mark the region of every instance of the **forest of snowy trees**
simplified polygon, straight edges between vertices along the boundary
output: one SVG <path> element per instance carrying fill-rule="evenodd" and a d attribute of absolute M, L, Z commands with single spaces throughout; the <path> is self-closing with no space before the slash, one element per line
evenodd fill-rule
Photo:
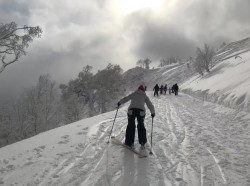
<path fill-rule="evenodd" d="M 122 75 L 122 70 L 119 65 L 114 65 L 110 64 L 104 69 L 98 71 L 95 75 L 91 71 L 92 67 L 87 65 L 83 69 L 75 79 L 71 80 L 66 84 L 59 85 L 51 79 L 50 74 L 42 75 L 37 80 L 36 85 L 23 92 L 23 94 L 14 102 L 3 105 L 0 106 L 0 147 L 35 135 L 42 132 L 85 118 L 109 111 L 115 108 L 118 98 L 124 94 L 124 89 Z"/>
<path fill-rule="evenodd" d="M 38 134 L 45 131 L 85 118 L 112 110 L 115 106 L 119 96 L 124 95 L 124 83 L 122 77 L 122 70 L 119 65 L 108 64 L 106 68 L 98 71 L 96 74 L 91 73 L 92 67 L 88 65 L 83 68 L 76 79 L 71 80 L 66 84 L 59 85 L 51 79 L 49 74 L 40 75 L 35 85 L 24 91 L 21 96 L 7 103 L 0 105 L 0 147 Z M 21 56 L 26 55 L 26 51 L 33 39 L 41 37 L 42 29 L 38 26 L 26 26 L 20 27 L 14 22 L 4 24 L 0 23 L 0 61 L 1 59 L 0 75 L 4 71 L 6 67 L 17 62 Z"/>

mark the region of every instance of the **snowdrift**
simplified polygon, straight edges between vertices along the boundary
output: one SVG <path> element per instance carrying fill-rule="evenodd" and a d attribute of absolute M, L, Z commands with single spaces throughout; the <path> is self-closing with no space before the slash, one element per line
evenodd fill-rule
<path fill-rule="evenodd" d="M 202 77 L 200 75 L 196 75 L 192 77 L 187 81 L 181 84 L 181 90 L 184 92 L 199 98 L 205 100 L 224 105 L 228 107 L 237 109 L 249 112 L 250 110 L 250 45 L 250 37 L 241 41 L 235 42 L 230 44 L 219 50 L 216 56 L 217 60 L 217 64 L 212 68 L 210 72 Z"/>

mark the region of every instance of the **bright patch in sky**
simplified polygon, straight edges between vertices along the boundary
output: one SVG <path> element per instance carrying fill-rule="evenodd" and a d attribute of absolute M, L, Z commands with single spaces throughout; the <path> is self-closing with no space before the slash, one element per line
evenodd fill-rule
<path fill-rule="evenodd" d="M 152 9 L 160 7 L 164 2 L 164 0 L 125 0 L 127 1 L 122 1 L 120 5 L 121 7 L 122 12 L 126 14 L 127 14 L 143 9 L 148 8 L 152 8 Z"/>

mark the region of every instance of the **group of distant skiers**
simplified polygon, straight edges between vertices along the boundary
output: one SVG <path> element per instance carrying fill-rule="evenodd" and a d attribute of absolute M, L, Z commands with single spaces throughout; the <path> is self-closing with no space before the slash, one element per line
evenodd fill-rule
<path fill-rule="evenodd" d="M 167 91 L 168 91 L 171 96 L 171 93 L 174 93 L 176 97 L 176 95 L 178 95 L 179 86 L 176 84 L 178 83 L 174 84 L 171 88 L 170 86 L 168 90 L 167 83 L 165 86 L 161 85 L 160 88 L 158 84 L 155 85 L 153 89 L 154 93 L 154 96 L 159 96 L 159 91 L 162 96 L 162 94 L 166 95 Z"/>

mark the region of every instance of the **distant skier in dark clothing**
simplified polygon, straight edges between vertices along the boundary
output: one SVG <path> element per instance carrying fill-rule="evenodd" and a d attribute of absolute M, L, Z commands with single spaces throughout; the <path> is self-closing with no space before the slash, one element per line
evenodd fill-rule
<path fill-rule="evenodd" d="M 160 90 L 160 94 L 163 94 L 164 87 L 162 86 L 164 85 L 161 85 Z"/>
<path fill-rule="evenodd" d="M 176 82 L 175 93 L 175 95 L 178 95 L 179 87 Z"/>
<path fill-rule="evenodd" d="M 144 145 L 148 142 L 147 141 L 146 129 L 144 125 L 145 111 L 145 106 L 144 108 L 145 102 L 151 113 L 151 117 L 155 117 L 155 111 L 154 107 L 152 103 L 146 94 L 144 86 L 141 85 L 136 91 L 125 97 L 121 99 L 118 103 L 118 107 L 122 104 L 123 104 L 131 100 L 131 102 L 128 108 L 128 124 L 126 129 L 126 133 L 125 144 L 126 145 L 132 148 L 133 148 L 134 144 L 135 132 L 135 118 L 137 118 L 138 126 L 137 124 L 139 142 L 141 145 L 141 149 L 145 149 Z"/>
<path fill-rule="evenodd" d="M 154 91 L 154 96 L 157 96 L 155 95 L 159 96 L 159 94 L 158 93 L 160 88 L 159 87 L 157 83 L 153 89 Z"/>
<path fill-rule="evenodd" d="M 177 83 L 173 85 L 172 89 L 174 90 L 175 96 L 179 94 L 178 93 L 179 88 L 177 84 Z"/>
<path fill-rule="evenodd" d="M 166 96 L 167 88 L 167 83 L 164 87 L 164 93 Z"/>

